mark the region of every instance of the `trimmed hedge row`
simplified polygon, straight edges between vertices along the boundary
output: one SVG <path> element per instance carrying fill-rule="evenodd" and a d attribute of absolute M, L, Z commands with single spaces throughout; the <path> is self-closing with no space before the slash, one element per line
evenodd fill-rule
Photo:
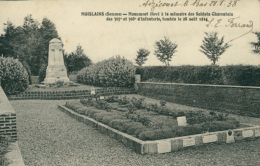
<path fill-rule="evenodd" d="M 150 130 L 142 132 L 139 134 L 139 138 L 144 141 L 149 140 L 157 140 L 171 138 L 185 136 L 199 134 L 201 134 L 205 132 L 211 132 L 227 130 L 232 129 L 239 127 L 239 122 L 234 120 L 235 121 L 230 121 L 214 121 L 210 123 L 205 123 L 192 125 L 182 126 L 178 126 L 174 127 L 171 129 L 160 129 L 149 131 Z"/>
<path fill-rule="evenodd" d="M 185 66 L 154 66 L 140 67 L 136 67 L 136 74 L 141 74 L 141 82 L 165 82 L 178 83 L 201 84 L 227 85 L 246 86 L 260 86 L 260 69 L 258 66 L 244 65 L 239 65 L 217 66 L 212 65 L 208 66 L 193 66 L 187 65 Z"/>

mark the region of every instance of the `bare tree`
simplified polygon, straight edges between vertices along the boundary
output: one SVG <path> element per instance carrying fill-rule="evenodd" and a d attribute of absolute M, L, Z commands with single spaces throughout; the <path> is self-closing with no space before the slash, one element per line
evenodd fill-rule
<path fill-rule="evenodd" d="M 218 39 L 218 34 L 217 32 L 207 33 L 205 31 L 206 37 L 204 37 L 203 44 L 199 47 L 201 48 L 200 51 L 206 55 L 213 63 L 215 65 L 218 60 L 221 54 L 222 55 L 226 50 L 226 49 L 230 47 L 231 45 L 227 43 L 224 43 L 224 36 L 220 39 Z"/>

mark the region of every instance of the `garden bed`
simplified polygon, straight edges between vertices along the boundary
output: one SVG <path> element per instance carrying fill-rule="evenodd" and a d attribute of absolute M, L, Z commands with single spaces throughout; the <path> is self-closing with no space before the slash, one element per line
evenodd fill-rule
<path fill-rule="evenodd" d="M 161 101 L 161 105 L 145 103 L 143 99 L 134 98 L 130 99 L 126 97 L 120 98 L 111 96 L 100 101 L 98 96 L 96 101 L 91 98 L 72 101 L 68 101 L 65 106 L 60 106 L 62 110 L 67 112 L 74 117 L 83 122 L 98 127 L 99 130 L 110 135 L 134 150 L 140 153 L 163 153 L 168 152 L 188 146 L 199 145 L 211 142 L 232 142 L 246 138 L 254 138 L 259 136 L 260 126 L 250 126 L 243 124 L 241 124 L 236 120 L 225 115 L 214 112 L 207 114 L 201 111 L 179 111 L 167 108 L 165 102 Z M 187 126 L 178 126 L 176 118 L 179 116 L 186 116 L 188 124 Z"/>

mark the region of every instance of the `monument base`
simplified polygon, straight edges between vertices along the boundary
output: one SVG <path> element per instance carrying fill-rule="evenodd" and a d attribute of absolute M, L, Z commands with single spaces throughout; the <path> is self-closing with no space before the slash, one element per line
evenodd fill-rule
<path fill-rule="evenodd" d="M 70 82 L 69 78 L 67 77 L 61 77 L 59 78 L 45 78 L 43 83 L 46 84 L 51 84 L 55 83 L 60 80 L 61 81 L 63 81 L 65 83 Z"/>
<path fill-rule="evenodd" d="M 68 77 L 67 76 L 67 71 L 64 65 L 49 65 L 46 70 L 46 78 L 44 80 L 44 84 L 52 84 L 57 82 L 58 81 L 64 81 L 62 82 L 66 83 L 70 81 Z"/>

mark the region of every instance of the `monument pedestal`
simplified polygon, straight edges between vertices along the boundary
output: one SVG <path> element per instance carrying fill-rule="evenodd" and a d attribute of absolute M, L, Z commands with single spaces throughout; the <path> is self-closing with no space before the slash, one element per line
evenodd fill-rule
<path fill-rule="evenodd" d="M 47 67 L 46 72 L 46 78 L 44 80 L 44 84 L 50 84 L 55 83 L 59 80 L 64 82 L 65 83 L 70 81 L 68 77 L 67 76 L 67 71 L 64 65 L 51 65 Z"/>
<path fill-rule="evenodd" d="M 56 81 L 60 81 L 65 82 L 63 83 L 69 82 L 69 78 L 67 76 L 67 72 L 66 68 L 64 64 L 63 56 L 63 52 L 62 47 L 63 47 L 62 43 L 59 39 L 53 38 L 49 43 L 49 50 L 48 65 L 46 71 L 46 77 L 44 80 L 44 84 L 52 84 L 58 82 Z"/>

